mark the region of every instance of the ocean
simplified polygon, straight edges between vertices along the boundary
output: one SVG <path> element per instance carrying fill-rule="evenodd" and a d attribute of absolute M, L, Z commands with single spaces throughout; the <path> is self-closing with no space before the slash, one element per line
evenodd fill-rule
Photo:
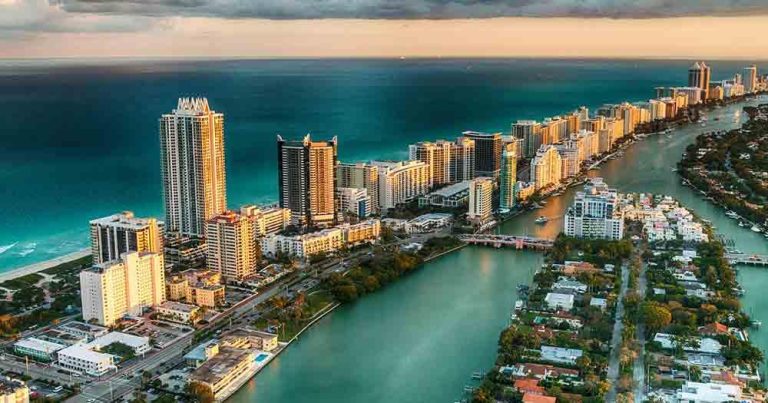
<path fill-rule="evenodd" d="M 130 209 L 140 216 L 162 216 L 158 128 L 158 117 L 174 108 L 179 96 L 206 96 L 212 108 L 224 113 L 229 207 L 236 208 L 245 203 L 269 203 L 277 200 L 276 134 L 295 139 L 308 133 L 317 138 L 339 137 L 339 160 L 356 161 L 378 158 L 406 158 L 408 144 L 420 140 L 458 137 L 465 130 L 509 132 L 510 124 L 518 119 L 541 119 L 585 105 L 593 109 L 605 103 L 646 100 L 654 96 L 655 86 L 686 85 L 688 61 L 501 59 L 374 59 L 366 60 L 258 60 L 174 61 L 120 60 L 98 61 L 0 61 L 0 270 L 6 270 L 46 260 L 88 247 L 88 220 Z M 713 80 L 728 78 L 745 66 L 744 62 L 712 62 Z"/>

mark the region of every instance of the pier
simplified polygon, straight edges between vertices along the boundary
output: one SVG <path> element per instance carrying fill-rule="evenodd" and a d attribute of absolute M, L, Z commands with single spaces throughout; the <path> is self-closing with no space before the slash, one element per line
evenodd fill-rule
<path fill-rule="evenodd" d="M 479 245 L 492 246 L 496 248 L 509 247 L 513 247 L 516 249 L 527 249 L 544 250 L 552 248 L 554 240 L 546 238 L 540 238 L 525 236 L 504 235 L 484 234 L 466 234 L 457 236 L 462 241 L 470 244 Z"/>
<path fill-rule="evenodd" d="M 725 258 L 728 260 L 731 265 L 741 264 L 743 265 L 747 265 L 768 266 L 768 255 L 748 254 L 725 254 Z"/>

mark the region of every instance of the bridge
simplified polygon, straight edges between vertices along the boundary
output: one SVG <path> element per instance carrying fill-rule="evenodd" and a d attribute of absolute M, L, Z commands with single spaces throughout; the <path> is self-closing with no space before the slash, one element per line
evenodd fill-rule
<path fill-rule="evenodd" d="M 469 234 L 459 235 L 458 238 L 463 241 L 470 244 L 479 245 L 492 246 L 496 248 L 507 247 L 513 247 L 516 249 L 529 249 L 542 250 L 551 248 L 554 244 L 554 240 L 545 238 L 540 238 L 525 236 L 504 235 L 484 234 Z"/>
<path fill-rule="evenodd" d="M 729 261 L 730 264 L 734 265 L 736 264 L 749 265 L 768 266 L 768 255 L 748 254 L 725 254 L 725 258 Z"/>

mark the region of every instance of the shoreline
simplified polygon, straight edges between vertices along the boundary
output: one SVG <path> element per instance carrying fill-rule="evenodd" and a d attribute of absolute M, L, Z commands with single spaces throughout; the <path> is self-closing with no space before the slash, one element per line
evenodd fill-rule
<path fill-rule="evenodd" d="M 0 272 L 0 283 L 6 281 L 32 274 L 63 264 L 71 262 L 91 255 L 91 248 L 86 248 L 68 254 L 44 261 L 8 270 L 9 271 Z"/>

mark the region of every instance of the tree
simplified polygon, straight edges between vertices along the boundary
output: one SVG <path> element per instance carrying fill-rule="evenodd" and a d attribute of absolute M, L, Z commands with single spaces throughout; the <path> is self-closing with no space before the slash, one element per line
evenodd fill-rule
<path fill-rule="evenodd" d="M 654 333 L 659 331 L 670 324 L 672 319 L 672 316 L 669 310 L 665 307 L 655 302 L 644 302 L 641 309 L 642 317 L 648 331 Z"/>
<path fill-rule="evenodd" d="M 212 403 L 215 401 L 213 392 L 206 386 L 196 382 L 193 382 L 188 385 L 187 389 L 189 396 L 190 394 L 191 401 L 201 403 Z"/>

